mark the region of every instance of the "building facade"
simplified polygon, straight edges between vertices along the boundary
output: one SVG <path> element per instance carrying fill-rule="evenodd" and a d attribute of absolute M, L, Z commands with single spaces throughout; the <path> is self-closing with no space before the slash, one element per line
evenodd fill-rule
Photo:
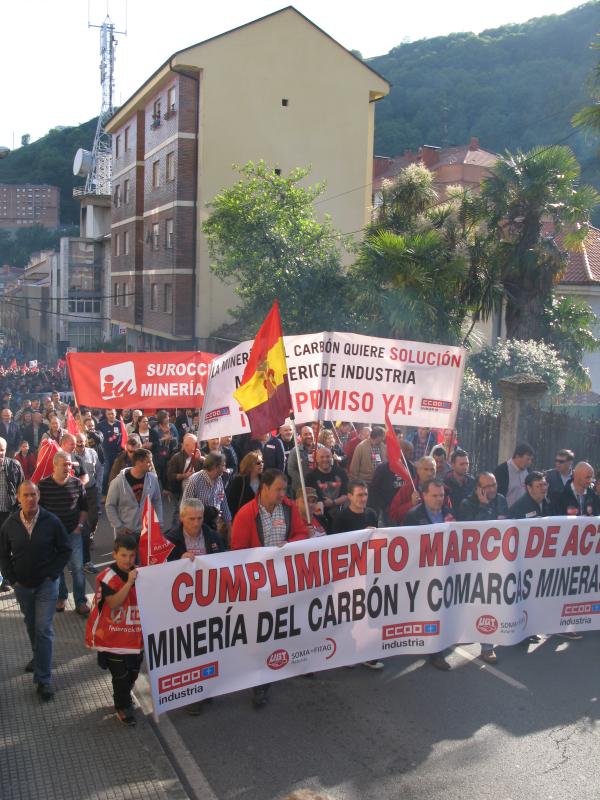
<path fill-rule="evenodd" d="M 127 349 L 216 349 L 211 335 L 230 320 L 229 310 L 236 305 L 236 295 L 212 274 L 202 223 L 209 213 L 206 205 L 222 190 L 240 178 L 231 165 L 261 160 L 284 173 L 298 166 L 311 166 L 310 183 L 325 181 L 328 189 L 318 208 L 343 233 L 360 234 L 370 215 L 375 101 L 389 93 L 389 83 L 290 6 L 247 25 L 173 54 L 115 114 L 105 127 L 113 138 L 113 176 L 111 265 L 112 319 L 114 328 L 127 327 Z"/>
<path fill-rule="evenodd" d="M 18 229 L 24 226 L 41 225 L 50 229 L 59 228 L 60 196 L 60 191 L 58 187 L 46 185 L 22 184 L 0 184 L 0 229 Z"/>

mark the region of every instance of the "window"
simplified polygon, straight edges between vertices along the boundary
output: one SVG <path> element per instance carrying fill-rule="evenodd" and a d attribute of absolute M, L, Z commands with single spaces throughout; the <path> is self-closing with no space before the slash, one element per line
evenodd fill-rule
<path fill-rule="evenodd" d="M 115 136 L 115 158 L 119 158 L 120 154 L 121 144 L 121 138 L 120 134 Z"/>
<path fill-rule="evenodd" d="M 129 255 L 129 246 L 130 236 L 129 231 L 125 231 L 123 235 L 123 254 L 125 255 Z"/>
<path fill-rule="evenodd" d="M 115 187 L 113 197 L 113 202 L 115 206 L 115 207 L 119 208 L 121 205 L 121 200 L 122 198 L 121 193 L 121 189 L 120 184 L 116 184 Z"/>
<path fill-rule="evenodd" d="M 125 179 L 123 185 L 123 193 L 122 200 L 123 204 L 128 204 L 130 199 L 129 194 L 129 189 L 130 183 L 129 179 Z"/>
<path fill-rule="evenodd" d="M 122 306 L 123 308 L 127 308 L 129 304 L 128 301 L 127 283 L 125 281 L 122 285 Z"/>
<path fill-rule="evenodd" d="M 287 107 L 289 103 L 289 100 L 286 98 L 282 98 L 281 103 L 281 104 L 283 107 Z"/>
<path fill-rule="evenodd" d="M 175 94 L 176 90 L 174 86 L 173 86 L 168 89 L 167 96 L 167 112 L 172 113 L 175 111 Z"/>
<path fill-rule="evenodd" d="M 114 283 L 113 290 L 113 305 L 118 306 L 119 306 L 119 285 L 118 283 Z"/>
<path fill-rule="evenodd" d="M 158 160 L 153 162 L 152 169 L 152 188 L 158 188 L 160 184 L 160 161 Z"/>
<path fill-rule="evenodd" d="M 121 239 L 120 234 L 115 234 L 115 256 L 120 256 L 121 252 Z"/>
<path fill-rule="evenodd" d="M 129 133 L 130 129 L 129 126 L 125 128 L 124 133 L 124 149 L 125 151 L 129 150 Z"/>
<path fill-rule="evenodd" d="M 174 245 L 174 219 L 166 219 L 166 249 L 172 249 Z"/>
<path fill-rule="evenodd" d="M 172 284 L 164 284 L 164 300 L 163 309 L 165 313 L 172 313 Z"/>
<path fill-rule="evenodd" d="M 154 101 L 151 127 L 155 128 L 161 125 L 161 101 L 159 97 L 156 101 Z"/>
<path fill-rule="evenodd" d="M 174 152 L 169 152 L 166 156 L 166 181 L 174 181 L 175 177 L 175 156 Z"/>
<path fill-rule="evenodd" d="M 159 223 L 154 223 L 152 226 L 152 249 L 156 251 L 159 249 L 160 233 L 160 227 Z"/>
<path fill-rule="evenodd" d="M 150 309 L 156 311 L 158 308 L 158 286 L 156 283 L 152 283 L 150 289 L 151 287 L 150 296 Z"/>

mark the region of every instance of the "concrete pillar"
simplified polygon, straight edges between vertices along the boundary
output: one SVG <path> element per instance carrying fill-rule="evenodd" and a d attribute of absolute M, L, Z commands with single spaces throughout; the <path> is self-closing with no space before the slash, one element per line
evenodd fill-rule
<path fill-rule="evenodd" d="M 502 400 L 498 462 L 502 463 L 512 457 L 516 445 L 519 441 L 519 423 L 524 410 L 528 407 L 539 407 L 542 398 L 548 390 L 548 384 L 541 379 L 527 374 L 519 374 L 501 379 L 498 384 Z"/>

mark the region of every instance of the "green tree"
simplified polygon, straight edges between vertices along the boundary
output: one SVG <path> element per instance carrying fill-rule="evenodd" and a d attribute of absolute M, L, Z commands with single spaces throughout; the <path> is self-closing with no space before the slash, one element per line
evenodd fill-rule
<path fill-rule="evenodd" d="M 287 176 L 278 175 L 262 161 L 234 167 L 243 176 L 236 184 L 217 195 L 208 206 L 212 211 L 203 226 L 212 260 L 211 268 L 219 278 L 232 285 L 242 304 L 230 312 L 243 324 L 246 333 L 253 335 L 275 298 L 279 300 L 286 333 L 292 334 L 348 327 L 350 311 L 345 303 L 347 280 L 341 265 L 341 252 L 346 242 L 333 228 L 327 217 L 323 223 L 316 220 L 313 203 L 324 191 L 324 183 L 313 186 L 300 185 L 309 172 L 306 168 L 293 169 Z"/>
<path fill-rule="evenodd" d="M 570 297 L 553 297 L 545 310 L 546 341 L 553 346 L 565 363 L 568 372 L 567 390 L 571 392 L 585 391 L 590 388 L 589 371 L 582 363 L 584 353 L 596 351 L 600 345 L 593 332 L 597 322 L 596 316 L 586 302 Z"/>
<path fill-rule="evenodd" d="M 600 61 L 595 68 L 591 84 L 591 95 L 594 103 L 584 107 L 574 115 L 572 122 L 575 127 L 581 127 L 600 137 Z M 598 41 L 591 45 L 592 49 L 600 50 L 600 34 L 595 34 Z"/>
<path fill-rule="evenodd" d="M 580 167 L 570 148 L 557 146 L 535 148 L 528 153 L 508 154 L 494 165 L 491 176 L 483 182 L 480 203 L 481 218 L 489 229 L 488 256 L 497 280 L 503 285 L 505 294 L 507 338 L 540 339 L 545 333 L 544 313 L 551 300 L 553 286 L 559 280 L 566 265 L 566 249 L 578 247 L 585 237 L 592 210 L 600 199 L 593 187 L 579 185 Z M 557 235 L 561 236 L 561 247 L 557 242 Z"/>

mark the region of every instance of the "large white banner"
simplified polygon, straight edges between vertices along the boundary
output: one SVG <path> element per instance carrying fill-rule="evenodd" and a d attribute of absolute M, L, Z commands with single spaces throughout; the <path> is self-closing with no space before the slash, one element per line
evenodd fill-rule
<path fill-rule="evenodd" d="M 350 333 L 323 332 L 284 337 L 289 380 L 296 420 L 299 424 L 316 420 L 344 420 L 354 422 L 383 423 L 387 412 L 393 424 L 442 428 L 454 426 L 465 361 L 465 352 L 463 348 L 371 337 Z M 249 432 L 248 420 L 233 397 L 233 392 L 241 381 L 252 343 L 248 341 L 241 344 L 211 362 L 199 434 L 202 439 Z"/>
<path fill-rule="evenodd" d="M 281 548 L 255 548 L 140 568 L 136 586 L 155 710 L 158 714 L 205 698 L 310 672 L 406 653 L 432 653 L 459 642 L 489 642 L 505 645 L 515 644 L 531 634 L 600 629 L 600 527 L 598 518 L 549 518 L 543 519 L 481 523 L 445 523 L 435 526 L 381 529 L 335 535 L 287 544 Z"/>

